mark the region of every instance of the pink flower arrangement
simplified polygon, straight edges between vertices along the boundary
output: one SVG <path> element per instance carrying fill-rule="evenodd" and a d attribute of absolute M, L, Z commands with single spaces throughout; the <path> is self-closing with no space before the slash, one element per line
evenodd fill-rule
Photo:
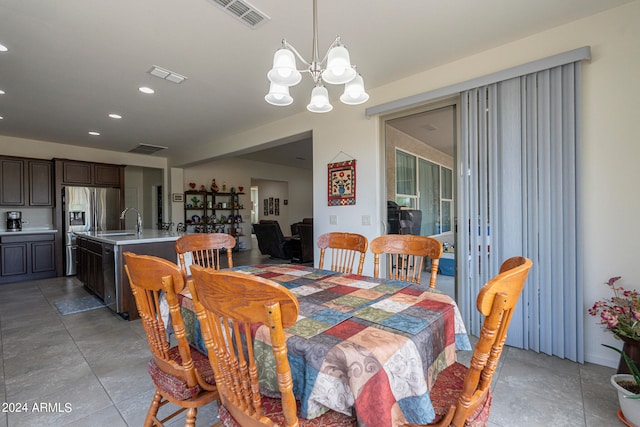
<path fill-rule="evenodd" d="M 621 287 L 616 287 L 615 283 L 622 277 L 611 277 L 606 284 L 613 290 L 614 296 L 607 300 L 597 301 L 588 312 L 593 316 L 600 315 L 600 323 L 602 324 L 616 336 L 622 338 L 627 338 L 635 340 L 640 340 L 640 294 L 635 290 L 626 290 Z"/>

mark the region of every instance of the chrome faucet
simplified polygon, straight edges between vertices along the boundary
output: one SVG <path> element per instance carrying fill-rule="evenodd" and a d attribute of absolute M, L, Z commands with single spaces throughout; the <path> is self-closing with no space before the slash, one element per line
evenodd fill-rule
<path fill-rule="evenodd" d="M 137 222 L 136 231 L 139 236 L 142 232 L 142 220 L 141 215 L 138 209 L 133 207 L 128 207 L 123 210 L 120 216 L 121 220 L 125 219 L 125 216 L 128 211 L 131 210 L 135 211 L 137 214 Z"/>

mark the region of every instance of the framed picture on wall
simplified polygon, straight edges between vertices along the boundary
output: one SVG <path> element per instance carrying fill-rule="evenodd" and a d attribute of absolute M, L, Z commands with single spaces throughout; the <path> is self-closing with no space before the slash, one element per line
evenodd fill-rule
<path fill-rule="evenodd" d="M 269 214 L 269 203 L 268 199 L 264 199 L 263 202 L 263 215 L 266 216 Z"/>
<path fill-rule="evenodd" d="M 328 164 L 328 206 L 334 206 L 355 205 L 356 201 L 356 159 Z"/>
<path fill-rule="evenodd" d="M 182 193 L 174 193 L 173 192 L 172 197 L 173 202 L 180 202 L 180 203 L 184 202 L 184 194 Z"/>
<path fill-rule="evenodd" d="M 275 215 L 279 215 L 279 198 L 275 198 L 274 203 L 274 213 Z"/>
<path fill-rule="evenodd" d="M 269 214 L 274 214 L 274 199 L 275 198 L 271 197 L 269 199 Z"/>

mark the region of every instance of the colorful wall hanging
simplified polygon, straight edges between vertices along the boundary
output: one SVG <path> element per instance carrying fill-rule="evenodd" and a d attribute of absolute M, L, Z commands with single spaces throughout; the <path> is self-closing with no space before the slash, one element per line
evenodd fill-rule
<path fill-rule="evenodd" d="M 356 201 L 356 159 L 333 163 L 328 163 L 328 206 L 336 206 L 355 205 Z"/>

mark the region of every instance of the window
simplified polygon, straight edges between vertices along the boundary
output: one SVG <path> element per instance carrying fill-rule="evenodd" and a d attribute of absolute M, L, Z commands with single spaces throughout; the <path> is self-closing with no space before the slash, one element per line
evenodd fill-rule
<path fill-rule="evenodd" d="M 430 235 L 439 234 L 451 230 L 453 193 L 452 182 L 452 169 L 410 153 L 396 149 L 396 203 L 401 206 L 413 209 L 418 209 L 422 212 L 421 235 Z"/>
<path fill-rule="evenodd" d="M 417 179 L 416 166 L 416 156 L 410 154 L 396 149 L 396 203 L 400 206 L 404 206 L 415 209 L 417 205 L 417 198 L 416 183 Z"/>

